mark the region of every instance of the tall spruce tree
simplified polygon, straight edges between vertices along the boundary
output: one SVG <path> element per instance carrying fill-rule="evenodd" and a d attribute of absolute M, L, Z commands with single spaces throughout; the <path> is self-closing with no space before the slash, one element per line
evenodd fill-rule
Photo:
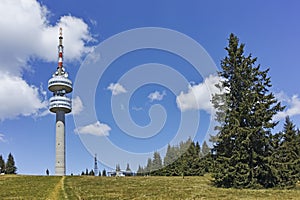
<path fill-rule="evenodd" d="M 163 164 L 164 164 L 165 167 L 171 164 L 177 159 L 178 159 L 176 148 L 172 146 L 171 147 L 169 143 L 168 145 L 166 155 L 165 155 Z"/>
<path fill-rule="evenodd" d="M 7 160 L 5 169 L 6 169 L 5 173 L 8 174 L 16 174 L 17 168 L 15 165 L 14 157 L 13 157 L 11 153 L 8 155 L 8 159 Z"/>
<path fill-rule="evenodd" d="M 283 131 L 279 133 L 274 136 L 274 146 L 275 150 L 273 152 L 273 163 L 277 170 L 278 178 L 277 176 L 278 183 L 278 187 L 283 187 L 287 188 L 294 187 L 299 179 L 300 175 L 300 139 L 294 124 L 287 116 L 284 125 Z"/>
<path fill-rule="evenodd" d="M 0 157 L 0 174 L 3 173 L 5 173 L 5 162 L 1 154 Z"/>
<path fill-rule="evenodd" d="M 180 157 L 182 168 L 182 175 L 193 176 L 202 174 L 202 171 L 200 167 L 200 158 L 199 156 L 200 152 L 200 148 L 196 146 L 197 145 L 193 142 L 192 142 L 189 147 L 184 154 Z"/>
<path fill-rule="evenodd" d="M 151 173 L 152 169 L 152 160 L 153 159 L 149 158 L 148 157 L 147 164 L 144 170 L 146 175 L 149 175 Z"/>
<path fill-rule="evenodd" d="M 157 175 L 162 175 L 162 174 L 161 170 L 163 166 L 162 164 L 162 160 L 160 155 L 159 152 L 154 152 L 152 163 L 151 169 L 152 173 L 150 174 Z"/>
<path fill-rule="evenodd" d="M 221 62 L 222 71 L 218 73 L 221 78 L 221 83 L 216 86 L 222 91 L 220 94 L 215 94 L 212 101 L 216 110 L 216 120 L 220 123 L 216 128 L 218 131 L 218 139 L 214 147 L 214 152 L 216 152 L 216 169 L 213 175 L 215 185 L 221 187 L 234 187 L 238 188 L 261 187 L 272 187 L 276 185 L 276 175 L 274 167 L 271 164 L 271 140 L 272 136 L 271 131 L 278 123 L 272 121 L 272 117 L 279 111 L 284 109 L 277 101 L 274 96 L 269 90 L 271 83 L 268 73 L 269 69 L 265 70 L 260 70 L 260 65 L 255 65 L 257 58 L 252 58 L 251 54 L 247 56 L 244 55 L 244 44 L 239 44 L 239 39 L 232 33 L 229 38 L 229 45 L 225 49 L 228 54 Z"/>
<path fill-rule="evenodd" d="M 202 155 L 204 156 L 208 155 L 211 151 L 206 142 L 205 140 L 202 145 Z"/>

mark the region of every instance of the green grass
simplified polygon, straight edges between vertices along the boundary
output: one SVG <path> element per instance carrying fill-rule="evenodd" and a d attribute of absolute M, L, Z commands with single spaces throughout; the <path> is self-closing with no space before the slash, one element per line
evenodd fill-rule
<path fill-rule="evenodd" d="M 136 199 L 220 199 L 300 199 L 300 189 L 288 190 L 278 190 L 273 189 L 263 190 L 252 190 L 226 189 L 216 188 L 211 185 L 211 180 L 210 176 L 198 177 L 168 177 L 100 177 L 78 176 L 57 177 L 53 176 L 8 176 L 0 176 L 0 199 L 86 199 L 106 199 L 104 200 L 115 199 L 129 200 Z"/>
<path fill-rule="evenodd" d="M 0 199 L 46 199 L 51 196 L 52 192 L 53 192 L 55 187 L 59 182 L 61 178 L 62 177 L 55 177 L 35 176 L 31 176 L 11 175 L 1 175 L 0 178 Z"/>

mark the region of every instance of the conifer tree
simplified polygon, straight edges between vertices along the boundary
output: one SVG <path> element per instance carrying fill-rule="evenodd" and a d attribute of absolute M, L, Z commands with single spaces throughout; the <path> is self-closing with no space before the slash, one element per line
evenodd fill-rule
<path fill-rule="evenodd" d="M 273 158 L 274 166 L 276 167 L 278 175 L 278 187 L 294 187 L 300 176 L 300 146 L 299 136 L 292 121 L 287 116 L 284 125 L 283 131 L 279 133 L 274 136 L 275 149 L 273 154 Z"/>
<path fill-rule="evenodd" d="M 143 176 L 144 174 L 144 168 L 139 165 L 138 168 L 137 172 L 137 176 Z"/>
<path fill-rule="evenodd" d="M 186 152 L 182 155 L 181 160 L 183 167 L 182 166 L 183 174 L 189 176 L 193 176 L 202 174 L 202 171 L 200 167 L 200 159 L 199 154 L 200 148 L 197 148 L 197 145 L 193 142 L 192 142 Z"/>
<path fill-rule="evenodd" d="M 1 154 L 0 157 L 0 174 L 3 173 L 5 173 L 5 162 Z"/>
<path fill-rule="evenodd" d="M 174 162 L 177 158 L 177 153 L 175 147 L 171 146 L 170 145 L 169 143 L 168 145 L 166 154 L 164 158 L 164 166 L 167 166 Z"/>
<path fill-rule="evenodd" d="M 210 149 L 207 144 L 205 140 L 202 145 L 202 155 L 205 156 L 209 154 L 211 150 Z"/>
<path fill-rule="evenodd" d="M 89 173 L 88 175 L 90 176 L 94 176 L 95 174 L 93 168 Z"/>
<path fill-rule="evenodd" d="M 150 158 L 148 158 L 146 167 L 145 168 L 145 172 L 148 176 L 151 172 L 152 170 L 152 159 Z"/>
<path fill-rule="evenodd" d="M 157 171 L 161 169 L 162 167 L 162 160 L 160 154 L 158 152 L 154 152 L 152 163 L 152 169 L 153 171 Z"/>
<path fill-rule="evenodd" d="M 217 85 L 221 92 L 220 94 L 215 94 L 212 101 L 216 110 L 216 119 L 220 124 L 215 128 L 218 130 L 217 141 L 214 147 L 214 152 L 216 152 L 216 170 L 213 176 L 215 185 L 221 187 L 234 187 L 238 188 L 259 187 L 274 187 L 276 184 L 276 170 L 271 164 L 271 156 L 272 136 L 271 131 L 278 123 L 272 121 L 273 116 L 284 108 L 277 101 L 274 96 L 269 90 L 271 83 L 268 73 L 269 69 L 265 70 L 260 70 L 260 65 L 255 65 L 257 58 L 252 58 L 251 54 L 247 56 L 244 55 L 244 44 L 239 44 L 239 39 L 232 33 L 229 38 L 229 45 L 225 49 L 228 54 L 221 62 L 222 71 L 218 73 L 221 79 L 221 83 Z"/>
<path fill-rule="evenodd" d="M 127 163 L 125 175 L 128 176 L 132 176 L 132 172 L 130 168 L 129 163 Z"/>
<path fill-rule="evenodd" d="M 195 146 L 196 150 L 198 153 L 199 158 L 202 158 L 203 156 L 199 142 L 197 141 Z"/>
<path fill-rule="evenodd" d="M 103 168 L 102 175 L 103 177 L 107 176 L 106 170 L 104 169 Z"/>
<path fill-rule="evenodd" d="M 120 172 L 121 170 L 120 165 L 118 163 L 116 166 L 116 172 Z"/>
<path fill-rule="evenodd" d="M 200 146 L 198 142 L 196 144 L 190 139 L 185 142 L 181 142 L 179 147 L 177 151 L 178 153 L 178 157 L 175 161 L 170 164 L 166 166 L 164 166 L 163 170 L 162 175 L 171 176 L 190 176 L 201 175 L 203 174 L 203 170 L 200 166 Z M 170 153 L 173 148 L 174 151 L 177 147 L 168 147 Z"/>
<path fill-rule="evenodd" d="M 8 155 L 8 157 L 5 167 L 5 173 L 8 174 L 16 174 L 17 168 L 15 165 L 14 157 L 13 157 L 11 153 Z"/>
<path fill-rule="evenodd" d="M 131 172 L 131 170 L 129 164 L 130 163 L 127 163 L 126 170 L 127 171 Z"/>

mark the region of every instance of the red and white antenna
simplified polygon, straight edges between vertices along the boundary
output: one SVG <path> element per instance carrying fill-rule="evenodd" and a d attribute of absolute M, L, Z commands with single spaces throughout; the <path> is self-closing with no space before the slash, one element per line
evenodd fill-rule
<path fill-rule="evenodd" d="M 58 68 L 62 69 L 63 65 L 63 47 L 64 49 L 62 42 L 63 38 L 62 33 L 62 28 L 60 28 L 59 31 L 59 39 L 58 54 Z"/>

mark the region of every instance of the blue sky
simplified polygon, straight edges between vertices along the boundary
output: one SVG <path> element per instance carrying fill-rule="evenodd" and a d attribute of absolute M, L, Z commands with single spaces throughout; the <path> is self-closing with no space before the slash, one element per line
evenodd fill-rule
<path fill-rule="evenodd" d="M 120 55 L 105 67 L 104 65 L 110 55 L 135 45 L 136 39 L 132 36 L 132 32 L 124 32 L 132 29 L 145 30 L 146 40 L 156 39 L 154 33 L 159 30 L 199 44 L 204 52 L 198 59 L 204 70 L 209 66 L 209 70 L 220 69 L 220 61 L 226 54 L 225 49 L 229 33 L 235 33 L 246 46 L 246 53 L 251 53 L 256 56 L 263 69 L 269 67 L 273 85 L 272 90 L 287 108 L 275 118 L 281 121 L 288 114 L 297 125 L 300 120 L 300 94 L 297 83 L 300 70 L 300 23 L 299 2 L 295 0 L 287 1 L 254 1 L 246 3 L 237 0 L 223 1 L 107 1 L 86 1 L 76 2 L 69 0 L 60 1 L 56 0 L 0 1 L 1 29 L 0 44 L 0 153 L 6 158 L 10 151 L 14 156 L 20 174 L 44 174 L 47 167 L 53 174 L 55 159 L 55 115 L 47 113 L 47 99 L 52 95 L 47 89 L 48 81 L 57 66 L 58 27 L 63 27 L 65 67 L 74 83 L 73 102 L 73 113 L 66 116 L 67 173 L 79 174 L 83 170 L 93 168 L 93 154 L 97 152 L 100 169 L 113 167 L 118 163 L 125 169 L 127 161 L 135 171 L 139 163 L 145 166 L 146 158 L 155 151 L 164 152 L 164 147 L 169 143 L 174 143 L 189 136 L 200 142 L 211 132 L 209 128 L 211 111 L 206 87 L 213 91 L 212 85 L 219 80 L 214 76 L 199 72 L 189 59 L 178 54 L 164 50 L 163 46 L 168 44 L 185 49 L 185 42 L 171 40 L 169 36 L 155 44 L 161 48 L 138 48 Z M 117 35 L 126 39 L 119 41 Z M 188 50 L 189 55 L 196 52 Z M 99 76 L 101 68 L 104 72 Z M 96 115 L 91 117 L 90 111 Z M 195 97 L 192 92 L 199 94 Z M 153 29 L 142 29 L 146 27 Z"/>

